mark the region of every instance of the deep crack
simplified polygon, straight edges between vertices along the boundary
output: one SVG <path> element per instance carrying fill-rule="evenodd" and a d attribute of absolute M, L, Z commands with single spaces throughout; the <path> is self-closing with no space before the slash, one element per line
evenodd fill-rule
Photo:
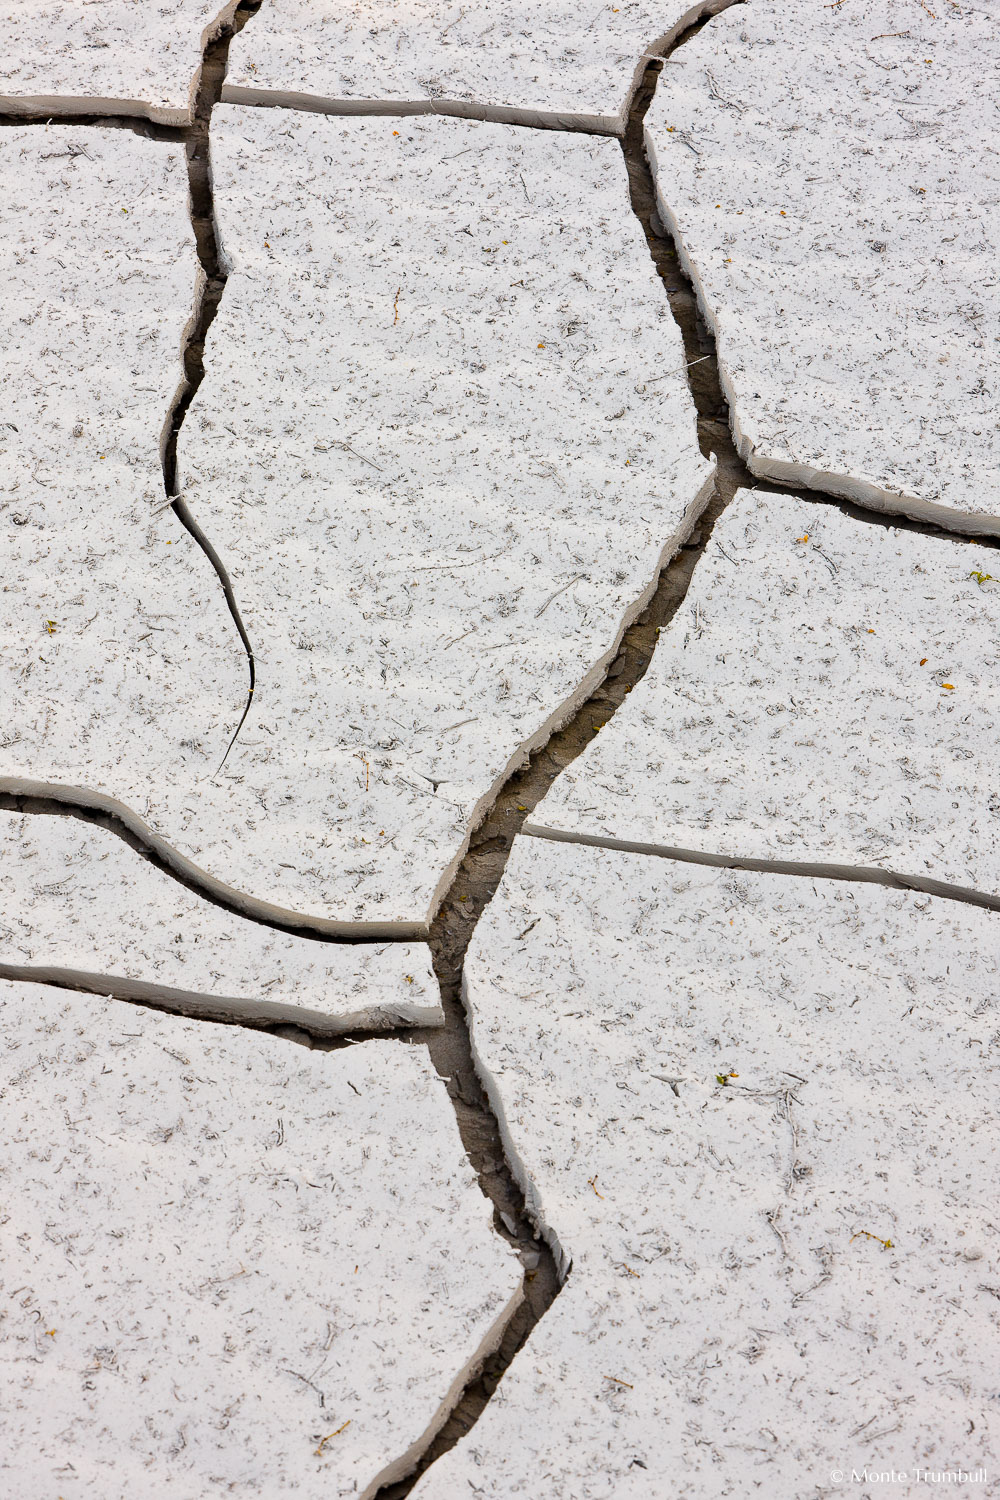
<path fill-rule="evenodd" d="M 664 58 L 648 62 L 630 100 L 622 142 L 632 202 L 682 337 L 702 453 L 716 457 L 715 489 L 688 541 L 662 571 L 648 607 L 626 632 L 605 678 L 575 715 L 502 786 L 489 813 L 471 836 L 469 847 L 430 927 L 430 941 L 445 1014 L 444 1029 L 411 1029 L 389 1033 L 405 1044 L 423 1044 L 448 1087 L 463 1145 L 484 1193 L 493 1204 L 496 1230 L 535 1262 L 525 1277 L 526 1300 L 512 1318 L 495 1354 L 488 1356 L 407 1478 L 381 1487 L 375 1500 L 402 1500 L 429 1466 L 472 1428 L 526 1339 L 558 1295 L 560 1284 L 553 1255 L 527 1216 L 523 1193 L 503 1152 L 499 1122 L 479 1080 L 461 989 L 464 960 L 476 923 L 499 886 L 515 838 L 560 771 L 578 757 L 648 670 L 659 631 L 670 622 L 685 599 L 696 563 L 705 551 L 715 522 L 740 487 L 764 489 L 740 459 L 731 437 L 729 408 L 720 385 L 715 347 L 674 244 L 656 216 L 656 193 L 644 148 L 643 121 L 665 59 L 732 0 L 707 0 L 694 17 L 664 40 Z M 72 123 L 113 125 L 187 144 L 194 227 L 205 281 L 184 355 L 185 381 L 173 406 L 164 442 L 164 481 L 179 517 L 204 548 L 220 577 L 250 662 L 251 688 L 243 718 L 252 702 L 253 653 L 223 569 L 175 496 L 177 434 L 204 374 L 204 344 L 225 284 L 214 223 L 208 157 L 209 122 L 213 105 L 220 100 L 229 42 L 262 2 L 249 0 L 206 52 L 193 125 L 168 128 L 129 118 L 75 116 Z M 167 859 L 100 798 L 88 805 L 8 791 L 0 794 L 0 805 L 38 813 L 67 813 L 106 826 L 203 897 L 235 908 Z M 868 509 L 819 491 L 781 488 L 812 503 L 830 504 L 857 521 L 955 540 L 955 531 Z M 320 1035 L 290 1023 L 268 1027 L 278 1036 L 325 1051 L 361 1039 Z M 324 932 L 240 909 L 240 915 L 323 941 L 366 941 L 360 934 Z M 413 932 L 384 938 L 412 942 Z M 1000 541 L 976 536 L 980 545 L 1000 545 Z M 25 116 L 0 121 L 25 125 Z"/>
<path fill-rule="evenodd" d="M 683 340 L 690 391 L 696 407 L 700 451 L 716 460 L 715 490 L 690 539 L 663 570 L 648 608 L 628 630 L 603 682 L 574 715 L 501 789 L 488 816 L 472 835 L 467 852 L 433 922 L 431 945 L 446 1017 L 444 1030 L 421 1034 L 438 1071 L 448 1080 L 463 1141 L 484 1190 L 500 1211 L 509 1213 L 519 1232 L 513 1242 L 529 1243 L 520 1226 L 528 1224 L 523 1194 L 503 1154 L 498 1122 L 477 1074 L 462 993 L 463 962 L 477 922 L 499 886 L 516 837 L 561 770 L 579 756 L 648 670 L 659 631 L 668 625 L 684 601 L 696 565 L 708 545 L 714 525 L 739 488 L 766 489 L 741 460 L 731 436 L 729 407 L 721 388 L 715 342 L 699 310 L 693 286 L 681 266 L 677 248 L 656 214 L 656 192 L 645 150 L 643 123 L 665 59 L 729 4 L 706 0 L 704 7 L 666 42 L 663 59 L 650 60 L 632 96 L 622 143 L 632 203 Z M 553 1256 L 542 1240 L 532 1242 L 542 1257 L 534 1281 L 525 1286 L 528 1298 L 478 1380 L 471 1383 L 409 1478 L 379 1490 L 375 1500 L 404 1500 L 425 1470 L 469 1431 L 484 1410 L 502 1376 L 561 1289 Z M 818 491 L 781 488 L 782 492 L 833 506 L 857 521 L 955 540 L 955 534 L 933 524 L 885 514 Z M 884 882 L 908 888 L 905 877 L 886 876 Z M 881 872 L 870 872 L 862 878 L 881 881 Z"/>

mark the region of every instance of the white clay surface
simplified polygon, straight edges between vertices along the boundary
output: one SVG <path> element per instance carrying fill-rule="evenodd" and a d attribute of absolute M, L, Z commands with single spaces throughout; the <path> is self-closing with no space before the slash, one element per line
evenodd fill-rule
<path fill-rule="evenodd" d="M 623 0 L 584 12 L 563 0 L 484 0 L 474 5 L 413 0 L 403 6 L 395 0 L 354 0 L 335 8 L 309 0 L 269 0 L 232 43 L 224 99 L 231 89 L 301 94 L 328 101 L 435 101 L 439 104 L 508 109 L 523 117 L 551 121 L 568 115 L 593 126 L 620 130 L 630 88 L 648 49 L 661 50 L 663 40 L 695 7 L 687 0 L 669 0 L 660 6 L 648 0 Z"/>
<path fill-rule="evenodd" d="M 470 1359 L 496 1339 L 509 1302 L 519 1295 L 520 1265 L 491 1230 L 490 1213 L 464 1156 L 445 1089 L 422 1050 L 382 1041 L 320 1054 L 242 1029 L 166 1017 L 128 1005 L 31 985 L 0 984 L 5 1087 L 0 1095 L 4 1150 L 2 1290 L 6 1393 L 0 1417 L 0 1490 L 21 1500 L 73 1494 L 103 1500 L 147 1496 L 367 1497 L 434 1424 Z"/>
<path fill-rule="evenodd" d="M 101 975 L 138 982 L 147 992 L 178 1005 L 187 1012 L 298 1022 L 315 1031 L 337 1031 L 408 1024 L 442 1025 L 443 1015 L 427 947 L 419 944 L 336 944 L 292 935 L 237 916 L 199 896 L 145 859 L 114 834 L 68 817 L 29 815 L 0 811 L 0 973 L 23 969 L 65 983 L 69 971 L 103 994 Z M 128 985 L 117 984 L 114 993 L 128 993 Z"/>
<path fill-rule="evenodd" d="M 572 1268 L 564 1289 L 528 1340 L 472 1433 L 426 1472 L 413 1500 L 545 1496 L 547 1500 L 773 1495 L 797 1499 L 838 1492 L 831 1470 L 997 1467 L 995 1367 L 984 1352 L 996 1344 L 999 1234 L 993 1213 L 999 916 L 923 895 L 795 877 L 710 871 L 651 857 L 519 839 L 497 895 L 477 929 L 465 968 L 476 1052 L 537 1214 Z"/>
<path fill-rule="evenodd" d="M 891 510 L 927 514 L 963 530 L 1000 531 L 1000 435 L 995 417 L 1000 370 L 1000 289 L 995 248 L 1000 237 L 1000 35 L 996 6 L 896 0 L 850 0 L 838 6 L 789 0 L 748 0 L 717 17 L 674 54 L 663 73 L 646 122 L 647 147 L 657 180 L 661 215 L 675 233 L 718 341 L 720 373 L 731 404 L 738 446 L 753 472 L 794 486 L 811 485 Z"/>
<path fill-rule="evenodd" d="M 740 492 L 717 524 L 680 610 L 661 635 L 648 672 L 585 752 L 562 774 L 527 825 L 726 855 L 879 868 L 1000 894 L 1000 793 L 997 788 L 997 690 L 1000 683 L 1000 570 L 995 550 L 849 519 L 834 508 L 769 492 Z"/>
<path fill-rule="evenodd" d="M 7 129 L 0 139 L 5 191 L 0 211 L 0 255 L 5 285 L 3 334 L 7 397 L 0 432 L 0 514 L 4 559 L 0 638 L 5 680 L 0 776 L 100 788 L 134 806 L 140 816 L 152 797 L 171 799 L 170 783 L 191 792 L 217 768 L 246 699 L 247 663 L 214 569 L 164 501 L 159 452 L 161 430 L 181 375 L 179 345 L 192 308 L 198 267 L 187 216 L 187 183 L 182 147 L 138 138 L 129 131 L 54 126 Z"/>
<path fill-rule="evenodd" d="M 618 143 L 445 118 L 351 120 L 223 106 L 213 116 L 215 204 L 231 275 L 206 348 L 206 375 L 180 434 L 181 487 L 226 562 L 254 648 L 258 673 L 253 708 L 224 769 L 182 831 L 172 806 L 159 813 L 172 841 L 223 881 L 281 905 L 337 917 L 421 921 L 428 916 L 499 782 L 590 691 L 700 505 L 711 468 L 698 453 L 681 343 L 629 202 Z"/>
<path fill-rule="evenodd" d="M 62 114 L 98 112 L 144 116 L 164 124 L 184 124 L 191 119 L 204 48 L 236 10 L 235 0 L 77 0 L 10 0 L 11 13 L 3 16 L 4 47 L 0 59 L 0 111 Z"/>

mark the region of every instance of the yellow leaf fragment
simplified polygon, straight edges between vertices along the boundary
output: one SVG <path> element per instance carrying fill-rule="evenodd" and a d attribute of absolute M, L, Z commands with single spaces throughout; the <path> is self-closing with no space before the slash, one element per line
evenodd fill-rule
<path fill-rule="evenodd" d="M 341 1427 L 321 1439 L 319 1445 L 315 1451 L 315 1456 L 323 1456 L 323 1450 L 326 1444 L 333 1438 L 337 1436 L 345 1430 L 351 1424 L 351 1418 L 340 1426 Z"/>

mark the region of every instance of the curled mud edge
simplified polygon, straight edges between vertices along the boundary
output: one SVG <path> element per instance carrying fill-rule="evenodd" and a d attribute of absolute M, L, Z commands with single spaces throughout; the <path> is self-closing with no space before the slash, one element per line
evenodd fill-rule
<path fill-rule="evenodd" d="M 36 781 L 18 777 L 0 777 L 0 809 L 40 815 L 64 815 L 98 823 L 124 840 L 139 853 L 201 897 L 235 914 L 300 937 L 351 944 L 379 941 L 404 942 L 427 940 L 430 928 L 425 922 L 347 921 L 300 913 L 239 891 L 208 873 L 181 853 L 145 823 L 131 808 L 110 795 L 84 787 Z"/>
<path fill-rule="evenodd" d="M 259 89 L 225 84 L 221 93 L 220 103 L 260 108 L 279 108 L 339 117 L 375 116 L 402 117 L 435 115 L 537 129 L 611 136 L 621 134 L 621 121 L 615 116 L 550 112 L 507 106 L 481 104 L 473 101 L 443 99 L 391 100 L 352 98 L 336 98 L 295 91 Z"/>
<path fill-rule="evenodd" d="M 703 0 L 693 6 L 664 34 L 651 43 L 638 62 L 623 109 L 614 114 L 556 111 L 451 98 L 394 99 L 326 96 L 304 92 L 224 84 L 219 102 L 249 107 L 278 108 L 337 116 L 392 116 L 436 115 L 529 128 L 621 137 L 625 130 L 633 98 L 650 59 L 663 57 L 694 26 L 740 0 Z"/>
<path fill-rule="evenodd" d="M 72 122 L 83 117 L 108 116 L 131 120 L 140 120 L 177 129 L 189 125 L 194 117 L 204 69 L 204 60 L 212 45 L 227 31 L 231 35 L 241 27 L 234 22 L 241 0 L 228 0 L 201 34 L 202 63 L 192 77 L 187 107 L 157 106 L 138 99 L 103 96 L 77 96 L 53 94 L 21 95 L 0 95 L 0 111 L 14 123 L 31 123 L 50 120 Z"/>
<path fill-rule="evenodd" d="M 839 499 L 889 518 L 894 524 L 903 518 L 934 527 L 936 533 L 985 541 L 1000 538 L 1000 516 L 957 511 L 951 507 L 888 489 L 862 477 L 818 469 L 807 464 L 776 459 L 759 452 L 750 437 L 742 430 L 736 413 L 737 401 L 734 384 L 724 358 L 718 360 L 720 385 L 728 404 L 736 448 L 753 481 L 764 480 L 774 487 L 815 500 Z M 710 307 L 696 269 L 685 248 L 674 214 L 658 193 L 657 207 L 661 221 L 676 244 L 685 275 L 695 289 L 700 311 L 715 340 L 720 338 L 719 320 Z"/>
<path fill-rule="evenodd" d="M 359 1496 L 357 1500 L 379 1500 L 397 1493 L 405 1493 L 412 1485 L 413 1480 L 407 1481 L 420 1457 L 429 1447 L 455 1407 L 467 1385 L 478 1375 L 487 1359 L 494 1354 L 523 1303 L 524 1297 L 523 1288 L 518 1288 L 490 1328 L 476 1351 L 453 1381 L 434 1416 L 422 1435 L 401 1455 L 383 1468 Z M 398 1483 L 401 1479 L 405 1487 L 399 1491 Z"/>
<path fill-rule="evenodd" d="M 404 1028 L 430 1028 L 445 1024 L 440 1006 L 389 1004 L 334 1016 L 292 1004 L 195 992 L 158 983 L 64 967 L 0 964 L 0 979 L 47 985 L 124 1001 L 173 1015 L 262 1030 L 279 1028 L 296 1033 L 289 1039 L 304 1040 L 305 1045 L 327 1044 L 335 1037 L 341 1046 Z"/>
<path fill-rule="evenodd" d="M 702 453 L 717 459 L 713 493 L 700 514 L 688 517 L 693 529 L 636 607 L 617 644 L 565 705 L 558 727 L 543 726 L 476 811 L 484 814 L 470 835 L 429 929 L 425 924 L 340 923 L 308 917 L 248 897 L 218 882 L 162 842 L 133 812 L 102 793 L 29 781 L 0 780 L 0 806 L 100 821 L 201 895 L 237 913 L 306 937 L 338 942 L 429 939 L 440 985 L 444 1027 L 415 1027 L 393 1035 L 402 1043 L 425 1045 L 437 1071 L 447 1083 L 464 1149 L 494 1210 L 494 1228 L 517 1247 L 527 1266 L 522 1297 L 510 1303 L 483 1344 L 456 1379 L 435 1419 L 421 1438 L 380 1473 L 362 1493 L 371 1500 L 401 1500 L 440 1455 L 466 1436 L 539 1320 L 555 1301 L 568 1268 L 554 1231 L 535 1215 L 515 1153 L 508 1153 L 498 1102 L 485 1069 L 479 1072 L 462 987 L 463 962 L 476 922 L 498 887 L 515 838 L 562 769 L 578 756 L 649 668 L 658 633 L 683 604 L 694 568 L 707 546 L 714 523 L 739 487 L 754 488 L 756 479 L 736 453 L 712 339 L 690 281 L 656 216 L 656 194 L 643 146 L 643 120 L 663 59 L 641 61 L 621 133 L 634 213 L 638 216 L 683 340 Z M 710 0 L 693 8 L 661 43 L 664 56 L 680 45 L 731 0 Z M 943 528 L 859 510 L 832 493 L 808 492 L 803 498 L 830 502 L 863 522 L 895 524 L 940 536 Z M 349 1044 L 351 1038 L 322 1037 L 301 1027 L 302 1015 L 269 1028 L 279 1036 L 319 1048 Z M 197 323 L 204 335 L 218 305 L 224 278 L 206 266 L 205 304 Z M 200 98 L 225 100 L 220 71 L 213 74 L 207 52 Z M 179 394 L 169 426 L 175 436 L 195 390 Z M 206 220 L 214 236 L 206 156 L 199 159 L 197 179 L 208 191 Z M 207 150 L 207 114 L 184 135 Z M 223 69 L 229 37 L 219 39 L 211 66 Z M 186 352 L 186 365 L 203 358 L 193 331 Z M 233 30 L 238 29 L 257 6 L 234 12 Z"/>
<path fill-rule="evenodd" d="M 835 862 L 793 861 L 725 854 L 618 838 L 612 835 L 590 834 L 565 830 L 525 821 L 521 830 L 522 835 L 545 840 L 648 856 L 678 862 L 719 868 L 857 883 L 877 884 L 892 889 L 916 892 L 1000 912 L 1000 895 L 956 885 L 925 876 L 914 876 L 874 866 L 859 866 Z"/>
<path fill-rule="evenodd" d="M 772 458 L 758 451 L 751 437 L 740 426 L 734 382 L 724 356 L 717 353 L 719 385 L 727 404 L 731 428 L 739 456 L 752 480 L 765 480 L 777 488 L 815 500 L 841 500 L 882 516 L 893 517 L 895 525 L 905 519 L 934 528 L 935 533 L 987 541 L 1000 537 L 1000 516 L 967 512 L 886 488 L 862 476 L 819 469 L 809 464 Z M 652 187 L 658 220 L 669 236 L 686 279 L 693 288 L 702 320 L 710 331 L 716 351 L 725 345 L 725 331 L 707 299 L 699 273 L 687 250 L 677 219 L 661 191 Z M 649 59 L 646 67 L 661 67 L 670 50 L 691 37 L 709 19 L 743 0 L 711 0 L 673 45 L 659 54 L 659 63 Z M 645 137 L 645 150 L 655 166 L 655 144 L 651 137 Z"/>

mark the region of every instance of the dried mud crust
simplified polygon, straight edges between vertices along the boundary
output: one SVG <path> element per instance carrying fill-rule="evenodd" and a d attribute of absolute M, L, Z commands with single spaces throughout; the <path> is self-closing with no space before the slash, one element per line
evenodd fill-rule
<path fill-rule="evenodd" d="M 125 0 L 77 0 L 17 0 L 17 13 L 3 18 L 12 23 L 5 36 L 6 54 L 0 61 L 0 110 L 23 120 L 61 118 L 81 121 L 98 114 L 153 122 L 162 126 L 184 127 L 192 118 L 206 44 L 232 27 L 236 0 L 173 0 L 170 6 L 140 6 Z"/>
<path fill-rule="evenodd" d="M 557 775 L 582 752 L 648 669 L 659 631 L 682 604 L 696 563 L 706 548 L 713 523 L 748 476 L 729 438 L 726 404 L 720 390 L 712 340 L 700 316 L 693 291 L 680 269 L 671 243 L 653 228 L 654 191 L 643 151 L 641 119 L 655 86 L 658 66 L 648 68 L 632 105 L 623 144 L 632 201 L 682 335 L 690 385 L 698 414 L 698 435 L 702 453 L 716 460 L 716 491 L 700 517 L 694 534 L 661 574 L 653 597 L 640 619 L 629 628 L 605 679 L 574 717 L 505 784 L 479 829 L 432 924 L 430 941 L 447 1021 L 442 1031 L 420 1033 L 437 1068 L 447 1079 L 466 1148 L 499 1215 L 507 1213 L 520 1225 L 527 1225 L 523 1192 L 506 1162 L 498 1121 L 475 1068 L 462 992 L 463 961 L 478 920 L 496 892 L 521 825 L 550 788 Z M 416 1469 L 408 1478 L 380 1492 L 377 1500 L 403 1500 L 430 1465 L 470 1431 L 528 1336 L 553 1303 L 562 1285 L 550 1248 L 532 1233 L 516 1242 L 541 1256 L 537 1267 L 526 1276 L 526 1304 L 516 1315 L 497 1351 L 487 1359 L 481 1377 L 472 1384 Z"/>
<path fill-rule="evenodd" d="M 1000 53 L 995 19 L 982 7 L 914 0 L 855 0 L 843 5 L 805 5 L 796 0 L 749 0 L 709 26 L 668 65 L 645 130 L 663 207 L 716 335 L 739 448 L 756 476 L 778 487 L 808 485 L 890 513 L 905 513 L 966 535 L 1000 533 L 995 394 L 1000 374 L 996 353 L 1000 316 L 993 247 L 998 234 L 997 87 Z"/>
<path fill-rule="evenodd" d="M 0 985 L 5 1086 L 1 1103 L 11 1171 L 6 1194 L 19 1236 L 5 1248 L 5 1357 L 18 1376 L 0 1414 L 0 1481 L 5 1493 L 30 1499 L 63 1487 L 69 1463 L 77 1494 L 283 1495 L 373 1494 L 380 1479 L 402 1472 L 452 1406 L 456 1382 L 496 1340 L 520 1297 L 521 1267 L 493 1233 L 441 1083 L 422 1049 L 375 1040 L 325 1056 L 311 1056 L 260 1034 L 136 1010 L 110 1000 L 6 981 Z"/>
<path fill-rule="evenodd" d="M 706 547 L 713 522 L 740 485 L 754 485 L 730 442 L 727 406 L 720 390 L 713 342 L 699 317 L 693 292 L 681 270 L 671 240 L 661 233 L 654 213 L 655 195 L 642 147 L 642 118 L 659 66 L 650 65 L 631 103 L 624 143 L 634 205 L 663 281 L 673 314 L 684 333 L 689 382 L 698 408 L 701 450 L 719 460 L 717 491 L 689 542 L 666 569 L 647 611 L 628 631 L 603 683 L 568 724 L 503 787 L 489 816 L 475 835 L 433 925 L 432 943 L 448 1021 L 443 1033 L 410 1032 L 406 1040 L 425 1043 L 439 1072 L 446 1075 L 466 1151 L 496 1209 L 501 1231 L 525 1251 L 532 1265 L 526 1280 L 527 1306 L 515 1316 L 497 1353 L 489 1358 L 455 1405 L 451 1417 L 407 1478 L 383 1488 L 378 1500 L 395 1500 L 411 1491 L 418 1475 L 472 1426 L 524 1339 L 558 1294 L 558 1279 L 550 1252 L 534 1240 L 521 1192 L 504 1159 L 497 1120 L 476 1077 L 460 990 L 463 959 L 477 918 L 499 884 L 515 833 L 562 769 L 582 751 L 645 672 L 655 645 L 657 628 L 669 621 L 683 600 L 693 568 Z M 217 306 L 222 284 L 216 246 L 212 251 L 211 204 L 205 150 L 211 101 L 219 97 L 227 38 L 221 38 L 206 58 L 199 115 L 189 134 L 195 225 L 208 282 L 205 306 Z M 198 378 L 207 320 L 191 342 L 186 361 L 189 381 Z M 323 1050 L 340 1044 L 288 1025 L 279 1034 Z M 46 805 L 43 810 L 103 819 L 107 814 Z M 843 504 L 839 508 L 868 522 L 885 525 L 885 519 Z M 123 125 L 153 135 L 159 128 L 106 118 L 102 123 Z M 243 24 L 257 7 L 251 4 L 237 11 L 236 24 Z M 914 526 L 927 535 L 938 534 L 932 526 Z M 120 836 L 123 828 L 110 817 L 109 823 Z M 509 1215 L 513 1233 L 499 1217 Z M 177 408 L 175 430 L 184 414 Z"/>
<path fill-rule="evenodd" d="M 708 870 L 634 854 L 521 838 L 466 958 L 464 981 L 475 1049 L 528 1200 L 569 1279 L 470 1438 L 424 1475 L 414 1495 L 450 1500 L 470 1485 L 495 1500 L 541 1492 L 558 1500 L 669 1495 L 678 1471 L 690 1496 L 745 1495 L 761 1484 L 774 1494 L 802 1496 L 832 1464 L 862 1465 L 878 1428 L 899 1426 L 899 1452 L 953 1452 L 976 1426 L 970 1454 L 990 1464 L 990 1366 L 981 1356 L 997 1322 L 989 1289 L 998 1236 L 989 1219 L 990 1098 L 997 968 L 994 914 L 925 895 L 781 875 Z"/>
<path fill-rule="evenodd" d="M 229 282 L 209 337 L 206 374 L 179 434 L 178 484 L 228 563 L 257 652 L 255 707 L 197 821 L 202 863 L 235 885 L 282 891 L 281 903 L 348 919 L 420 920 L 433 913 L 473 827 L 514 764 L 566 719 L 604 671 L 626 624 L 640 609 L 664 558 L 686 537 L 712 471 L 699 452 L 679 342 L 630 209 L 617 143 L 453 119 L 341 119 L 224 105 L 212 115 L 214 206 Z M 256 796 L 268 810 L 251 840 L 236 823 Z"/>
<path fill-rule="evenodd" d="M 496 890 L 515 837 L 561 771 L 578 758 L 647 672 L 660 631 L 668 625 L 685 600 L 695 567 L 708 548 L 714 524 L 740 488 L 755 489 L 760 483 L 742 462 L 731 437 L 728 404 L 721 388 L 714 339 L 701 315 L 694 290 L 679 260 L 676 247 L 657 217 L 655 188 L 643 146 L 643 121 L 663 64 L 650 62 L 631 106 L 623 142 L 633 205 L 683 339 L 691 392 L 697 408 L 701 451 L 716 460 L 716 491 L 687 543 L 661 574 L 657 590 L 642 616 L 629 629 L 605 679 L 569 723 L 559 730 L 501 790 L 488 817 L 473 835 L 468 852 L 432 927 L 432 945 L 444 954 L 447 949 L 463 954 L 476 921 Z M 932 538 L 950 539 L 951 532 L 930 524 L 871 511 L 836 496 L 822 496 L 811 490 L 783 490 L 784 494 L 825 504 L 849 517 L 879 528 L 895 527 Z M 456 983 L 456 967 L 443 957 L 437 961 L 452 983 Z M 976 538 L 979 546 L 992 547 L 988 539 Z"/>
<path fill-rule="evenodd" d="M 321 1035 L 357 1035 L 416 1025 L 435 1026 L 443 1020 L 427 944 L 325 944 L 249 921 L 203 898 L 109 832 L 83 820 L 0 811 L 0 977 L 24 979 L 133 1000 L 188 1015 L 266 1028 L 292 1023 Z"/>
<path fill-rule="evenodd" d="M 715 530 L 713 545 L 695 575 L 685 610 L 662 635 L 652 668 L 617 718 L 555 786 L 537 820 L 559 836 L 628 842 L 629 847 L 678 848 L 706 856 L 797 864 L 803 876 L 835 868 L 842 877 L 880 870 L 912 887 L 1000 906 L 1000 802 L 995 795 L 996 693 L 1000 670 L 1000 583 L 989 574 L 995 553 L 963 539 L 930 539 L 892 526 L 863 526 L 829 506 L 767 490 L 741 490 Z"/>
<path fill-rule="evenodd" d="M 467 1145 L 486 1166 L 500 1139 L 495 1114 L 486 1099 L 473 1062 L 461 990 L 464 958 L 478 921 L 497 891 L 517 835 L 562 770 L 577 759 L 622 704 L 649 667 L 660 630 L 666 627 L 684 602 L 694 569 L 708 547 L 715 522 L 741 487 L 752 489 L 759 483 L 741 460 L 731 437 L 729 406 L 721 390 L 715 342 L 700 313 L 694 289 L 678 258 L 677 248 L 656 214 L 656 192 L 644 148 L 643 121 L 663 63 L 650 61 L 631 102 L 623 142 L 633 205 L 684 341 L 689 384 L 697 409 L 701 451 L 716 460 L 716 491 L 685 546 L 662 572 L 656 592 L 642 616 L 629 628 L 605 679 L 571 720 L 507 782 L 478 830 L 431 927 L 431 943 L 448 1019 L 444 1032 L 426 1039 L 439 1068 L 453 1078 L 469 1134 Z M 531 1330 L 529 1325 L 508 1341 L 490 1363 L 483 1382 L 471 1389 L 413 1476 L 380 1495 L 380 1500 L 403 1500 L 429 1466 L 473 1425 L 498 1380 Z M 953 535 L 937 525 L 868 510 L 837 496 L 810 490 L 790 492 L 874 527 L 893 526 L 934 539 Z M 559 1286 L 552 1261 L 546 1257 L 546 1293 L 549 1306 Z M 513 1184 L 515 1199 L 524 1202 L 519 1185 Z"/>
<path fill-rule="evenodd" d="M 417 0 L 401 7 L 392 0 L 358 0 L 335 11 L 321 11 L 308 0 L 270 0 L 258 26 L 236 45 L 223 101 L 285 107 L 336 114 L 439 113 L 531 127 L 619 134 L 645 53 L 659 55 L 694 19 L 724 7 L 731 0 L 705 0 L 691 7 L 689 0 L 623 0 L 586 16 L 566 0 L 482 0 L 475 6 Z"/>

